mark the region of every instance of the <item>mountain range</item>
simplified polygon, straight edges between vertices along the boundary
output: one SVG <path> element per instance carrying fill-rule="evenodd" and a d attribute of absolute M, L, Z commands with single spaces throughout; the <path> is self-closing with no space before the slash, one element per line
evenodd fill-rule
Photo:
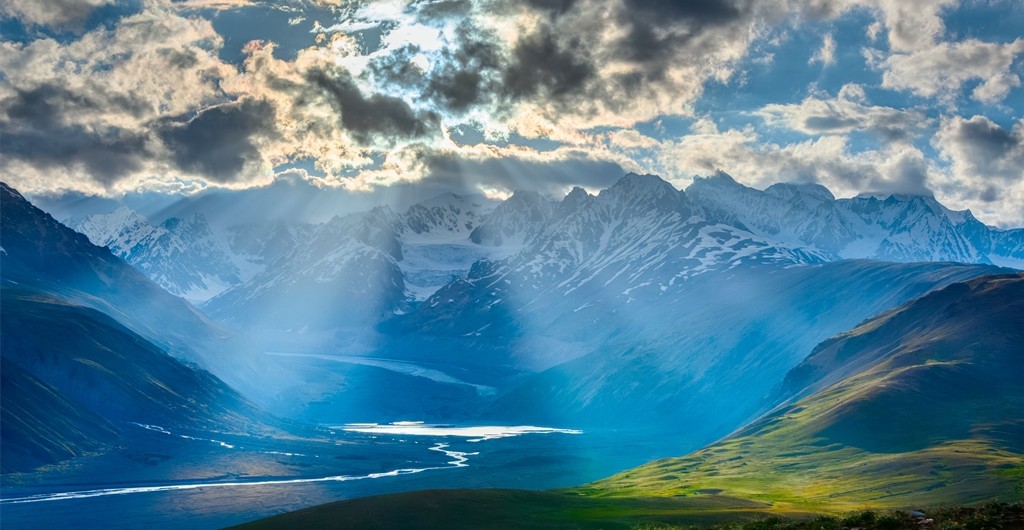
<path fill-rule="evenodd" d="M 314 304 L 300 302 L 314 292 L 337 292 L 337 298 L 359 297 L 363 306 L 351 310 L 335 305 L 322 311 L 361 314 L 358 324 L 373 323 L 413 308 L 452 280 L 465 278 L 474 262 L 502 260 L 531 247 L 528 253 L 547 252 L 546 262 L 532 266 L 573 267 L 573 260 L 590 259 L 600 241 L 587 236 L 599 231 L 608 235 L 622 212 L 649 212 L 649 226 L 636 225 L 638 230 L 677 230 L 676 240 L 698 218 L 707 224 L 701 239 L 728 236 L 693 247 L 684 275 L 700 274 L 713 260 L 781 260 L 799 264 L 862 258 L 899 262 L 951 262 L 1021 266 L 1024 262 L 1024 229 L 999 230 L 980 223 L 969 211 L 951 211 L 930 197 L 897 195 L 835 199 L 827 189 L 817 185 L 776 184 L 763 191 L 745 187 L 723 173 L 696 180 L 683 192 L 657 177 L 631 174 L 594 197 L 578 187 L 558 202 L 533 192 L 518 192 L 498 204 L 478 196 L 441 195 L 399 213 L 384 205 L 368 212 L 337 217 L 321 225 L 263 222 L 212 229 L 201 213 L 185 219 L 171 218 L 157 225 L 126 209 L 67 222 L 70 226 L 135 266 L 168 291 L 187 298 L 221 320 L 275 326 L 284 331 L 334 327 L 353 323 L 351 318 L 319 320 L 301 309 Z M 279 317 L 294 310 L 303 314 L 292 321 Z M 261 315 L 271 299 L 278 309 Z"/>
<path fill-rule="evenodd" d="M 306 422 L 426 421 L 564 425 L 594 431 L 646 433 L 660 453 L 689 456 L 658 461 L 572 491 L 577 508 L 634 505 L 636 500 L 724 493 L 718 502 L 750 514 L 769 506 L 808 509 L 983 498 L 1018 495 L 1021 446 L 1020 337 L 1024 276 L 1006 267 L 1022 263 L 1021 231 L 983 226 L 968 212 L 952 212 L 928 197 L 891 196 L 836 199 L 818 185 L 777 185 L 763 191 L 743 187 L 722 174 L 698 180 L 683 192 L 656 176 L 629 174 L 595 196 L 577 187 L 559 201 L 520 191 L 503 201 L 447 194 L 399 212 L 385 206 L 312 225 L 272 222 L 212 227 L 201 214 L 154 223 L 126 209 L 73 222 L 87 236 L 61 224 L 6 185 L 0 185 L 0 276 L 2 280 L 3 474 L 23 472 L 117 447 L 133 424 L 236 436 L 285 435 Z M 528 495 L 524 502 L 561 505 L 565 494 Z M 501 493 L 491 503 L 522 495 Z"/>
<path fill-rule="evenodd" d="M 326 415 L 351 414 L 352 388 L 361 388 L 362 422 L 386 411 L 395 418 L 422 417 L 450 421 L 470 412 L 484 419 L 585 424 L 614 421 L 676 429 L 695 423 L 695 437 L 709 442 L 773 405 L 772 390 L 816 343 L 935 288 L 997 271 L 991 263 L 1013 264 L 1024 258 L 1024 230 L 1002 230 L 982 225 L 970 213 L 949 211 L 931 198 L 905 196 L 836 198 L 817 185 L 776 185 L 761 191 L 739 185 L 724 173 L 697 180 L 682 192 L 656 176 L 631 174 L 594 196 L 577 187 L 558 202 L 532 192 L 518 192 L 497 205 L 480 197 L 443 195 L 398 213 L 388 207 L 337 217 L 321 225 L 275 225 L 272 245 L 261 245 L 264 227 L 241 226 L 213 231 L 199 216 L 152 226 L 125 210 L 73 223 L 98 243 L 104 242 L 143 271 L 169 270 L 169 264 L 192 263 L 182 270 L 206 270 L 203 277 L 229 278 L 214 272 L 224 264 L 247 262 L 251 277 L 233 271 L 227 288 L 199 305 L 207 315 L 231 328 L 260 337 L 263 344 L 435 366 L 459 381 L 494 390 L 474 396 L 442 384 L 401 408 L 365 390 L 396 377 L 419 389 L 418 378 L 378 370 L 356 385 L 352 373 L 281 391 L 274 399 L 301 408 L 311 400 Z M 183 292 L 195 284 L 185 274 L 155 276 Z M 189 248 L 195 257 L 182 261 L 166 248 Z M 463 407 L 450 408 L 455 395 Z M 637 388 L 639 379 L 656 383 Z"/>

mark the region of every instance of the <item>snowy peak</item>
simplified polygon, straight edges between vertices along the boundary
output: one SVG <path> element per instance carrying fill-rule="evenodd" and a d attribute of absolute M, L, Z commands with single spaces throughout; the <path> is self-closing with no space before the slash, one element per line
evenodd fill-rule
<path fill-rule="evenodd" d="M 171 217 L 156 227 L 139 214 L 123 206 L 110 213 L 93 215 L 80 220 L 67 221 L 70 227 L 86 235 L 95 245 L 107 247 L 116 255 L 129 263 L 167 291 L 198 304 L 243 281 L 258 266 L 231 252 L 227 236 L 215 235 L 203 214 L 198 213 L 184 219 Z"/>
<path fill-rule="evenodd" d="M 849 199 L 837 199 L 824 187 L 814 184 L 776 184 L 763 191 L 743 186 L 722 173 L 713 177 L 696 179 L 685 192 L 708 219 L 748 229 L 756 234 L 793 245 L 803 245 L 834 255 L 833 259 L 844 258 L 869 258 L 903 262 L 928 261 L 950 261 L 966 263 L 990 263 L 1024 258 L 1006 249 L 1013 247 L 994 245 L 994 229 L 982 224 L 967 211 L 957 212 L 947 209 L 931 196 L 896 194 L 859 196 Z"/>
<path fill-rule="evenodd" d="M 116 254 L 120 254 L 130 249 L 158 229 L 142 216 L 125 206 L 122 206 L 110 213 L 92 215 L 79 220 L 68 220 L 64 223 L 88 237 L 94 245 L 109 247 Z"/>
<path fill-rule="evenodd" d="M 413 234 L 424 236 L 467 238 L 470 232 L 480 224 L 493 207 L 483 196 L 466 196 L 446 193 L 426 201 L 415 204 L 408 209 L 404 216 L 406 229 Z"/>
<path fill-rule="evenodd" d="M 685 195 L 666 181 L 655 175 L 642 175 L 630 173 L 620 179 L 608 189 L 604 190 L 597 197 L 602 203 L 619 210 L 632 209 L 636 211 L 644 211 L 654 209 L 668 212 L 678 210 L 685 205 Z"/>
<path fill-rule="evenodd" d="M 555 203 L 534 191 L 516 191 L 508 199 L 497 206 L 494 210 L 470 235 L 470 240 L 477 244 L 496 247 L 522 245 L 542 231 L 554 213 Z"/>
<path fill-rule="evenodd" d="M 816 203 L 836 201 L 834 195 L 825 187 L 815 183 L 778 183 L 770 186 L 764 190 L 766 194 L 778 197 L 781 199 L 790 201 L 795 200 L 813 201 Z"/>

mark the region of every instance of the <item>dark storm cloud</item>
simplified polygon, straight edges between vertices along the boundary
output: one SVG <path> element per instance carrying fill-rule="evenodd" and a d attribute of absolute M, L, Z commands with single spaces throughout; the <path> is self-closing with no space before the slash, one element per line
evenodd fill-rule
<path fill-rule="evenodd" d="M 14 126 L 29 129 L 43 130 L 54 127 L 61 123 L 73 123 L 86 114 L 116 110 L 122 111 L 134 116 L 140 116 L 145 112 L 144 103 L 121 96 L 104 95 L 102 90 L 88 90 L 88 96 L 55 84 L 43 84 L 31 89 L 17 89 L 14 95 L 0 103 L 7 121 Z"/>
<path fill-rule="evenodd" d="M 861 120 L 854 118 L 835 115 L 828 115 L 824 116 L 809 116 L 804 120 L 803 127 L 808 130 L 819 132 L 842 131 L 857 127 L 861 124 Z"/>
<path fill-rule="evenodd" d="M 492 36 L 475 29 L 468 24 L 463 24 L 458 28 L 459 44 L 454 51 L 443 51 L 441 64 L 431 74 L 424 93 L 444 109 L 459 113 L 467 110 L 473 105 L 490 102 L 492 93 L 497 89 L 497 73 L 502 63 L 502 55 Z"/>
<path fill-rule="evenodd" d="M 651 83 L 662 82 L 667 71 L 677 63 L 698 61 L 721 45 L 721 40 L 734 38 L 733 30 L 750 21 L 753 15 L 747 0 L 705 0 L 683 1 L 649 0 L 623 0 L 613 4 L 593 3 L 580 0 L 531 0 L 523 4 L 514 2 L 501 4 L 500 9 L 509 10 L 520 4 L 539 12 L 543 22 L 531 33 L 523 36 L 515 43 L 503 72 L 503 95 L 512 100 L 544 98 L 569 105 L 597 100 L 618 101 L 649 90 Z M 631 71 L 602 76 L 601 70 L 610 60 L 632 65 Z M 621 28 L 623 36 L 598 44 L 596 36 L 610 27 Z M 697 39 L 714 31 L 715 39 Z M 592 15 L 610 5 L 606 15 Z"/>
<path fill-rule="evenodd" d="M 405 46 L 389 54 L 374 58 L 369 65 L 369 71 L 376 81 L 416 92 L 428 99 L 439 108 L 458 114 L 466 111 L 475 105 L 491 102 L 499 82 L 499 72 L 504 58 L 494 36 L 465 22 L 457 27 L 457 45 L 442 49 L 432 60 L 433 66 L 428 73 L 420 68 L 413 60 L 421 51 L 419 47 L 412 45 Z"/>
<path fill-rule="evenodd" d="M 425 155 L 427 170 L 423 184 L 444 185 L 455 189 L 472 184 L 468 189 L 479 185 L 509 190 L 534 190 L 551 195 L 575 185 L 592 188 L 606 188 L 627 172 L 615 162 L 591 159 L 584 156 L 559 161 L 541 162 L 509 157 L 499 159 L 469 160 L 438 154 Z"/>
<path fill-rule="evenodd" d="M 708 29 L 740 20 L 744 15 L 738 7 L 728 0 L 690 0 L 686 1 L 644 0 L 623 0 L 623 7 L 619 13 L 619 24 L 629 28 L 627 35 L 621 42 L 619 53 L 622 58 L 643 63 L 656 63 L 672 56 L 679 46 L 684 45 L 695 36 Z"/>
<path fill-rule="evenodd" d="M 576 4 L 578 0 L 525 0 L 527 5 L 534 9 L 547 12 L 554 15 L 559 15 L 567 12 L 573 8 Z"/>
<path fill-rule="evenodd" d="M 303 88 L 305 95 L 325 102 L 337 111 L 341 125 L 362 143 L 369 143 L 374 137 L 387 141 L 395 138 L 412 139 L 435 134 L 440 128 L 440 116 L 433 112 L 416 112 L 406 102 L 399 98 L 380 94 L 364 95 L 348 72 L 342 69 L 324 67 L 312 69 L 306 73 L 307 86 Z"/>
<path fill-rule="evenodd" d="M 267 101 L 244 100 L 240 102 L 206 109 L 190 120 L 181 124 L 164 124 L 159 134 L 165 145 L 171 152 L 173 162 L 184 171 L 197 174 L 218 182 L 233 182 L 240 179 L 247 164 L 259 160 L 260 154 L 254 140 L 255 136 L 272 134 L 274 127 L 273 107 Z"/>
<path fill-rule="evenodd" d="M 985 202 L 989 202 L 990 203 L 996 201 L 1000 198 L 1000 194 L 997 188 L 992 186 L 988 186 L 980 193 L 978 198 Z"/>
<path fill-rule="evenodd" d="M 1024 181 L 1024 122 L 1019 121 L 1011 127 L 1004 127 L 983 116 L 977 115 L 969 119 L 955 118 L 945 122 L 932 143 L 941 150 L 943 157 L 952 162 L 954 171 L 964 180 L 999 186 Z M 982 187 L 978 184 L 975 188 L 983 200 L 994 194 L 981 192 Z"/>
<path fill-rule="evenodd" d="M 407 45 L 389 54 L 376 57 L 369 62 L 368 69 L 374 79 L 383 84 L 388 84 L 421 91 L 425 88 L 427 80 L 427 73 L 412 60 L 420 51 L 419 46 Z"/>
<path fill-rule="evenodd" d="M 100 133 L 88 131 L 78 125 L 58 127 L 42 131 L 5 130 L 5 126 L 0 126 L 0 136 L 3 149 L 3 160 L 8 162 L 14 160 L 27 162 L 40 169 L 70 168 L 83 167 L 85 174 L 102 184 L 109 185 L 141 168 L 148 149 L 146 137 L 121 129 L 113 128 Z"/>
<path fill-rule="evenodd" d="M 596 68 L 591 59 L 586 53 L 581 41 L 572 38 L 565 42 L 559 41 L 553 28 L 543 25 L 535 32 L 520 39 L 512 50 L 512 60 L 503 74 L 503 89 L 508 97 L 515 99 L 543 96 L 558 100 L 570 95 L 577 95 L 586 83 L 596 74 Z"/>
<path fill-rule="evenodd" d="M 169 65 L 174 68 L 181 70 L 187 70 L 197 65 L 199 60 L 195 50 L 187 48 L 183 49 L 161 48 L 157 50 L 158 54 L 166 58 Z"/>
<path fill-rule="evenodd" d="M 867 188 L 885 192 L 928 196 L 932 195 L 927 182 L 928 165 L 923 157 L 903 156 L 892 165 L 886 173 L 886 181 L 873 180 Z"/>
<path fill-rule="evenodd" d="M 99 183 L 110 184 L 140 168 L 148 154 L 147 134 L 114 127 L 99 130 L 74 123 L 75 118 L 103 110 L 104 105 L 113 105 L 131 109 L 134 104 L 122 98 L 111 98 L 106 101 L 98 101 L 56 85 L 42 85 L 29 90 L 16 90 L 15 95 L 0 103 L 3 117 L 0 127 L 0 145 L 3 151 L 2 161 L 22 161 L 43 169 L 70 168 L 84 168 L 86 173 Z"/>
<path fill-rule="evenodd" d="M 961 121 L 956 131 L 957 135 L 962 143 L 971 153 L 973 158 L 977 160 L 997 160 L 1006 156 L 1023 143 L 1021 138 L 1014 135 L 1012 131 L 1002 128 L 997 124 L 986 119 L 973 119 Z"/>

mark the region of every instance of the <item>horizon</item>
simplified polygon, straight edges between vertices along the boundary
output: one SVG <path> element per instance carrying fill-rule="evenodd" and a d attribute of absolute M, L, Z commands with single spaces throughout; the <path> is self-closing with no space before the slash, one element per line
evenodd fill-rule
<path fill-rule="evenodd" d="M 329 212 L 318 212 L 316 217 L 306 217 L 307 211 L 302 211 L 303 217 L 296 217 L 295 212 L 261 217 L 265 220 L 307 224 L 322 224 L 336 217 L 365 213 L 379 206 L 385 206 L 399 213 L 404 213 L 413 206 L 431 202 L 448 195 L 464 198 L 478 198 L 496 205 L 519 193 L 536 193 L 548 200 L 560 202 L 578 187 L 591 196 L 596 196 L 631 175 L 656 177 L 672 186 L 676 191 L 682 193 L 699 181 L 711 181 L 724 175 L 731 182 L 747 189 L 763 192 L 774 186 L 819 187 L 829 193 L 834 201 L 872 198 L 883 201 L 891 197 L 904 198 L 920 197 L 933 200 L 952 213 L 968 213 L 987 226 L 1003 230 L 1017 230 L 1024 226 L 991 224 L 979 219 L 969 208 L 958 210 L 949 207 L 927 190 L 919 193 L 864 191 L 848 196 L 837 195 L 825 185 L 814 182 L 775 182 L 761 188 L 744 184 L 722 170 L 706 175 L 694 175 L 686 187 L 680 187 L 659 175 L 628 172 L 604 188 L 590 189 L 575 185 L 563 192 L 547 192 L 526 188 L 513 189 L 497 197 L 473 190 L 460 190 L 438 191 L 431 196 L 407 193 L 368 193 L 349 203 L 342 203 L 339 208 Z M 38 206 L 62 223 L 78 221 L 90 216 L 111 214 L 120 209 L 125 208 L 144 217 L 153 224 L 159 224 L 171 218 L 186 218 L 198 214 L 206 216 L 215 206 L 202 206 L 203 198 L 210 195 L 237 194 L 272 191 L 274 184 L 237 191 L 209 189 L 187 194 L 157 194 L 159 199 L 147 199 L 161 205 L 158 209 L 146 204 L 145 194 L 126 194 L 119 198 L 105 198 L 70 194 L 23 194 Z M 314 186 L 309 190 L 315 192 L 324 190 Z M 174 211 L 187 211 L 183 215 Z"/>

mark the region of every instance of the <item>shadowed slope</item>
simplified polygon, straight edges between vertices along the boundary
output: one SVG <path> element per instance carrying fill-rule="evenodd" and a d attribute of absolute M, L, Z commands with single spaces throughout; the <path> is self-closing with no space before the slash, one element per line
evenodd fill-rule
<path fill-rule="evenodd" d="M 26 470 L 96 450 L 115 438 L 119 424 L 134 422 L 217 432 L 250 433 L 271 433 L 277 420 L 264 413 L 206 371 L 180 363 L 160 349 L 102 313 L 42 295 L 6 288 L 0 294 L 3 331 L 0 340 L 3 363 L 3 416 L 2 451 L 3 472 Z"/>

